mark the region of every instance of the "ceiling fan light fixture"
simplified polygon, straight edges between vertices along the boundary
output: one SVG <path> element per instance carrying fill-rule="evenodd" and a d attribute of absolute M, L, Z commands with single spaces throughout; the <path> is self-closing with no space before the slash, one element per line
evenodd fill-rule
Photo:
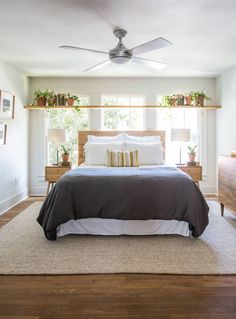
<path fill-rule="evenodd" d="M 126 64 L 130 62 L 131 62 L 132 58 L 133 57 L 121 56 L 114 56 L 116 57 L 111 57 L 110 59 L 112 63 L 120 65 L 122 64 Z"/>

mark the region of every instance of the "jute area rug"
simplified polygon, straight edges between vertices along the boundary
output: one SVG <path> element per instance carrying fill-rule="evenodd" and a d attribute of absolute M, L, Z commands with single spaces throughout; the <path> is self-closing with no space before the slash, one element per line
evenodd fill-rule
<path fill-rule="evenodd" d="M 0 229 L 0 274 L 86 274 L 109 273 L 145 273 L 168 274 L 236 274 L 236 217 L 226 211 L 225 217 L 221 217 L 219 204 L 213 201 L 209 201 L 210 211 L 210 222 L 203 235 L 197 239 L 171 235 L 159 236 L 122 236 L 118 237 L 112 236 L 107 237 L 97 236 L 67 236 L 54 241 L 47 241 L 41 228 L 36 221 L 37 216 L 42 203 L 36 202 Z"/>

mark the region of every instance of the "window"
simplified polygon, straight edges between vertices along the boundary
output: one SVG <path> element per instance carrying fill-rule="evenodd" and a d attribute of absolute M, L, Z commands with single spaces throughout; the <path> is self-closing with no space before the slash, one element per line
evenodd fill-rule
<path fill-rule="evenodd" d="M 103 123 L 104 129 L 111 130 L 143 130 L 143 109 L 127 108 L 115 108 L 107 109 L 109 108 L 103 110 Z M 102 105 L 109 106 L 116 106 L 123 105 L 128 106 L 133 105 L 140 106 L 144 105 L 145 99 L 142 97 L 130 97 L 102 96 Z"/>
<path fill-rule="evenodd" d="M 67 135 L 67 142 L 63 143 L 71 147 L 70 157 L 70 161 L 72 166 L 76 166 L 78 162 L 78 145 L 77 140 L 78 130 L 88 130 L 88 110 L 84 109 L 81 109 L 77 111 L 73 109 L 62 109 L 58 110 L 52 109 L 53 110 L 48 109 L 46 113 L 47 113 L 46 120 L 46 124 L 47 129 L 52 128 L 62 128 L 66 129 Z M 57 147 L 54 143 L 50 143 L 48 150 L 48 160 L 50 164 L 55 163 L 56 161 L 56 151 Z M 89 97 L 80 97 L 80 105 L 89 105 Z M 61 145 L 58 145 L 59 150 Z"/>
<path fill-rule="evenodd" d="M 174 164 L 179 162 L 179 153 L 180 143 L 176 142 L 171 142 L 171 128 L 185 128 L 190 129 L 190 143 L 182 143 L 182 162 L 188 162 L 187 145 L 198 145 L 197 152 L 198 150 L 197 157 L 199 161 L 201 158 L 200 136 L 201 128 L 201 110 L 193 109 L 171 109 L 167 108 L 165 109 L 157 109 L 157 129 L 164 130 L 166 131 L 166 162 L 169 164 Z"/>

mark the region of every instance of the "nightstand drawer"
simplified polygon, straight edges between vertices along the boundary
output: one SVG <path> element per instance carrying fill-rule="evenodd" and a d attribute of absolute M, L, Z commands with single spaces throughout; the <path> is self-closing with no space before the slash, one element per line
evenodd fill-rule
<path fill-rule="evenodd" d="M 181 166 L 176 166 L 185 173 L 189 175 L 193 180 L 195 182 L 198 184 L 200 183 L 198 182 L 202 180 L 202 166 L 190 166 L 185 165 Z"/>
<path fill-rule="evenodd" d="M 58 174 L 63 174 L 69 170 L 70 170 L 70 167 L 47 167 L 45 168 L 46 174 L 55 174 L 60 173 Z"/>
<path fill-rule="evenodd" d="M 187 173 L 192 175 L 193 174 L 201 174 L 202 171 L 202 167 L 201 166 L 197 166 L 189 167 L 185 166 L 183 167 L 179 166 L 178 168 L 179 168 L 183 171 Z"/>
<path fill-rule="evenodd" d="M 57 181 L 60 177 L 64 175 L 65 174 L 47 174 L 45 178 L 46 181 L 51 181 L 52 182 Z"/>
<path fill-rule="evenodd" d="M 202 178 L 201 174 L 191 174 L 193 173 L 189 174 L 189 175 L 194 181 L 198 181 L 202 180 Z"/>

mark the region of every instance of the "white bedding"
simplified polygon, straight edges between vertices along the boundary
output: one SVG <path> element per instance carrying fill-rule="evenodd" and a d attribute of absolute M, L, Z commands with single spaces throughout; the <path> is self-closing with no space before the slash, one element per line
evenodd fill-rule
<path fill-rule="evenodd" d="M 174 220 L 118 220 L 112 219 L 90 218 L 85 219 L 71 220 L 61 225 L 57 229 L 57 236 L 64 236 L 70 234 L 80 234 L 103 235 L 157 235 L 172 234 L 176 234 L 184 236 L 190 236 L 189 225 L 187 222 L 180 221 Z M 85 168 L 103 168 L 107 166 L 101 165 L 86 165 L 83 163 L 78 167 Z M 158 165 L 144 165 L 139 167 L 139 169 L 147 168 L 158 167 Z M 111 169 L 108 166 L 107 169 Z"/>

